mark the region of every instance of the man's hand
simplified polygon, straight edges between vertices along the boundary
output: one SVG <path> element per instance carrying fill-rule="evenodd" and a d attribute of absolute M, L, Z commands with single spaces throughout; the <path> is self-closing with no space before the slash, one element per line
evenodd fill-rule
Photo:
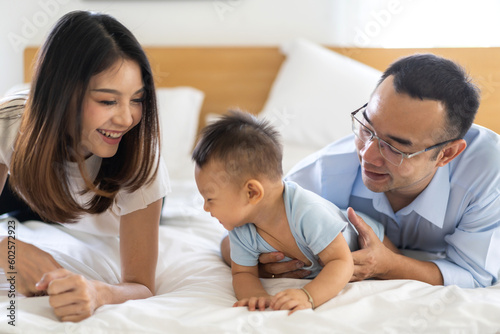
<path fill-rule="evenodd" d="M 298 260 L 294 260 L 286 262 L 277 262 L 284 259 L 284 254 L 280 252 L 273 252 L 271 253 L 264 253 L 259 256 L 259 277 L 264 278 L 303 278 L 308 276 L 311 272 L 307 270 L 300 270 L 304 265 L 304 263 Z M 221 243 L 221 254 L 226 264 L 231 265 L 229 236 L 226 236 Z"/>
<path fill-rule="evenodd" d="M 307 270 L 301 270 L 304 266 L 304 262 L 297 260 L 293 260 L 285 262 L 277 262 L 284 258 L 284 254 L 280 252 L 273 252 L 271 253 L 264 253 L 259 256 L 259 277 L 266 278 L 303 278 L 309 275 L 311 272 Z"/>
<path fill-rule="evenodd" d="M 54 259 L 51 255 L 32 245 L 16 239 L 16 253 L 22 255 L 16 258 L 16 290 L 20 293 L 26 296 L 46 295 L 47 293 L 45 289 L 37 289 L 36 284 L 42 277 L 46 273 L 57 269 L 62 268 Z M 8 266 L 7 259 L 7 237 L 0 241 L 0 265 L 5 271 Z"/>
<path fill-rule="evenodd" d="M 350 281 L 359 281 L 370 278 L 384 278 L 391 268 L 392 260 L 394 253 L 391 249 L 387 248 L 385 244 L 381 242 L 371 227 L 365 223 L 363 219 L 355 213 L 352 208 L 348 208 L 347 213 L 350 221 L 359 233 L 358 240 L 360 250 L 352 252 L 354 264 L 354 272 Z"/>

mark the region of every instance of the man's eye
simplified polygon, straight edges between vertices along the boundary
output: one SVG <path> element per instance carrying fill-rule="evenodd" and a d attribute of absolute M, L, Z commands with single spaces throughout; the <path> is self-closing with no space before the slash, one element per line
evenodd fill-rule
<path fill-rule="evenodd" d="M 361 128 L 361 130 L 360 130 L 363 135 L 366 136 L 371 136 L 371 132 L 369 130 L 365 128 Z"/>
<path fill-rule="evenodd" d="M 381 141 L 380 144 L 380 148 L 381 146 L 382 150 L 388 151 L 390 153 L 395 154 L 399 154 L 401 153 L 394 148 L 388 144 L 384 142 Z"/>

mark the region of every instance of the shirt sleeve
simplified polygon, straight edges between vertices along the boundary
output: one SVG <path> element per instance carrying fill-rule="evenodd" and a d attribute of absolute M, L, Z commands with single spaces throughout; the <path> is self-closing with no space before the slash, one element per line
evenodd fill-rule
<path fill-rule="evenodd" d="M 294 221 L 298 221 L 300 231 L 307 245 L 315 255 L 319 254 L 322 251 L 344 230 L 348 223 L 341 211 L 332 205 L 328 207 L 322 203 L 318 203 L 313 205 L 309 205 L 308 208 L 300 213 L 300 217 L 294 217 Z"/>
<path fill-rule="evenodd" d="M 433 261 L 439 268 L 443 276 L 445 285 L 457 285 L 464 288 L 470 288 L 490 286 L 498 282 L 500 268 L 500 194 L 494 194 L 488 199 L 472 205 L 463 216 L 456 229 L 453 233 L 445 237 L 447 245 L 446 254 L 446 258 Z"/>
<path fill-rule="evenodd" d="M 166 196 L 170 191 L 170 182 L 167 168 L 161 156 L 159 156 L 160 161 L 155 179 L 150 183 L 131 193 L 122 190 L 117 196 L 117 201 L 116 205 L 113 209 L 118 216 L 122 216 L 135 211 L 146 208 L 150 204 Z"/>
<path fill-rule="evenodd" d="M 256 266 L 258 263 L 258 258 L 260 254 L 257 244 L 257 233 L 253 224 L 247 224 L 236 228 L 229 232 L 230 245 L 230 250 L 231 260 L 237 264 L 243 266 Z"/>
<path fill-rule="evenodd" d="M 449 164 L 452 178 L 452 189 L 448 203 L 448 211 L 459 212 L 456 221 L 451 223 L 456 227 L 444 237 L 446 257 L 442 260 L 434 261 L 441 271 L 445 285 L 457 285 L 464 288 L 484 287 L 498 283 L 500 268 L 500 175 L 499 171 L 500 161 L 500 136 L 493 132 L 484 128 L 474 125 L 466 136 L 467 144 L 467 150 Z"/>
<path fill-rule="evenodd" d="M 11 157 L 14 149 L 15 140 L 19 131 L 21 120 L 21 115 L 24 110 L 25 96 L 13 96 L 6 98 L 0 100 L 0 163 L 9 166 L 11 161 Z"/>

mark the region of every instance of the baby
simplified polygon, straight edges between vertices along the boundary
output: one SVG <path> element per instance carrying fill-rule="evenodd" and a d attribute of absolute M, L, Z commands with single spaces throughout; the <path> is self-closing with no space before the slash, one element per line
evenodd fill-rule
<path fill-rule="evenodd" d="M 282 162 L 282 147 L 278 139 L 278 133 L 268 122 L 259 120 L 248 113 L 240 112 L 231 112 L 204 129 L 192 156 L 196 164 L 195 177 L 198 189 L 204 200 L 204 209 L 217 219 L 229 231 L 234 291 L 238 300 L 233 306 L 247 306 L 249 310 L 263 310 L 269 307 L 275 310 L 290 310 L 290 314 L 298 310 L 317 307 L 334 297 L 347 285 L 353 273 L 353 260 L 350 251 L 357 249 L 357 234 L 340 209 L 330 202 L 290 181 L 283 181 Z M 272 296 L 265 291 L 258 275 L 258 258 L 260 254 L 279 251 L 287 255 L 284 260 L 297 259 L 303 262 L 312 273 L 306 278 L 315 278 L 300 289 L 287 289 Z M 372 222 L 372 228 L 383 241 L 383 226 Z"/>

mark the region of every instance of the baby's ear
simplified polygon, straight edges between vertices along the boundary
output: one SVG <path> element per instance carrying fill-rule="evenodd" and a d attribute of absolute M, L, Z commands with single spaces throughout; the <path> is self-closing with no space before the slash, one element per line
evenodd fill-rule
<path fill-rule="evenodd" d="M 248 199 L 251 204 L 256 204 L 263 198 L 264 194 L 264 188 L 262 184 L 257 180 L 253 179 L 249 179 L 245 184 L 245 191 Z"/>

